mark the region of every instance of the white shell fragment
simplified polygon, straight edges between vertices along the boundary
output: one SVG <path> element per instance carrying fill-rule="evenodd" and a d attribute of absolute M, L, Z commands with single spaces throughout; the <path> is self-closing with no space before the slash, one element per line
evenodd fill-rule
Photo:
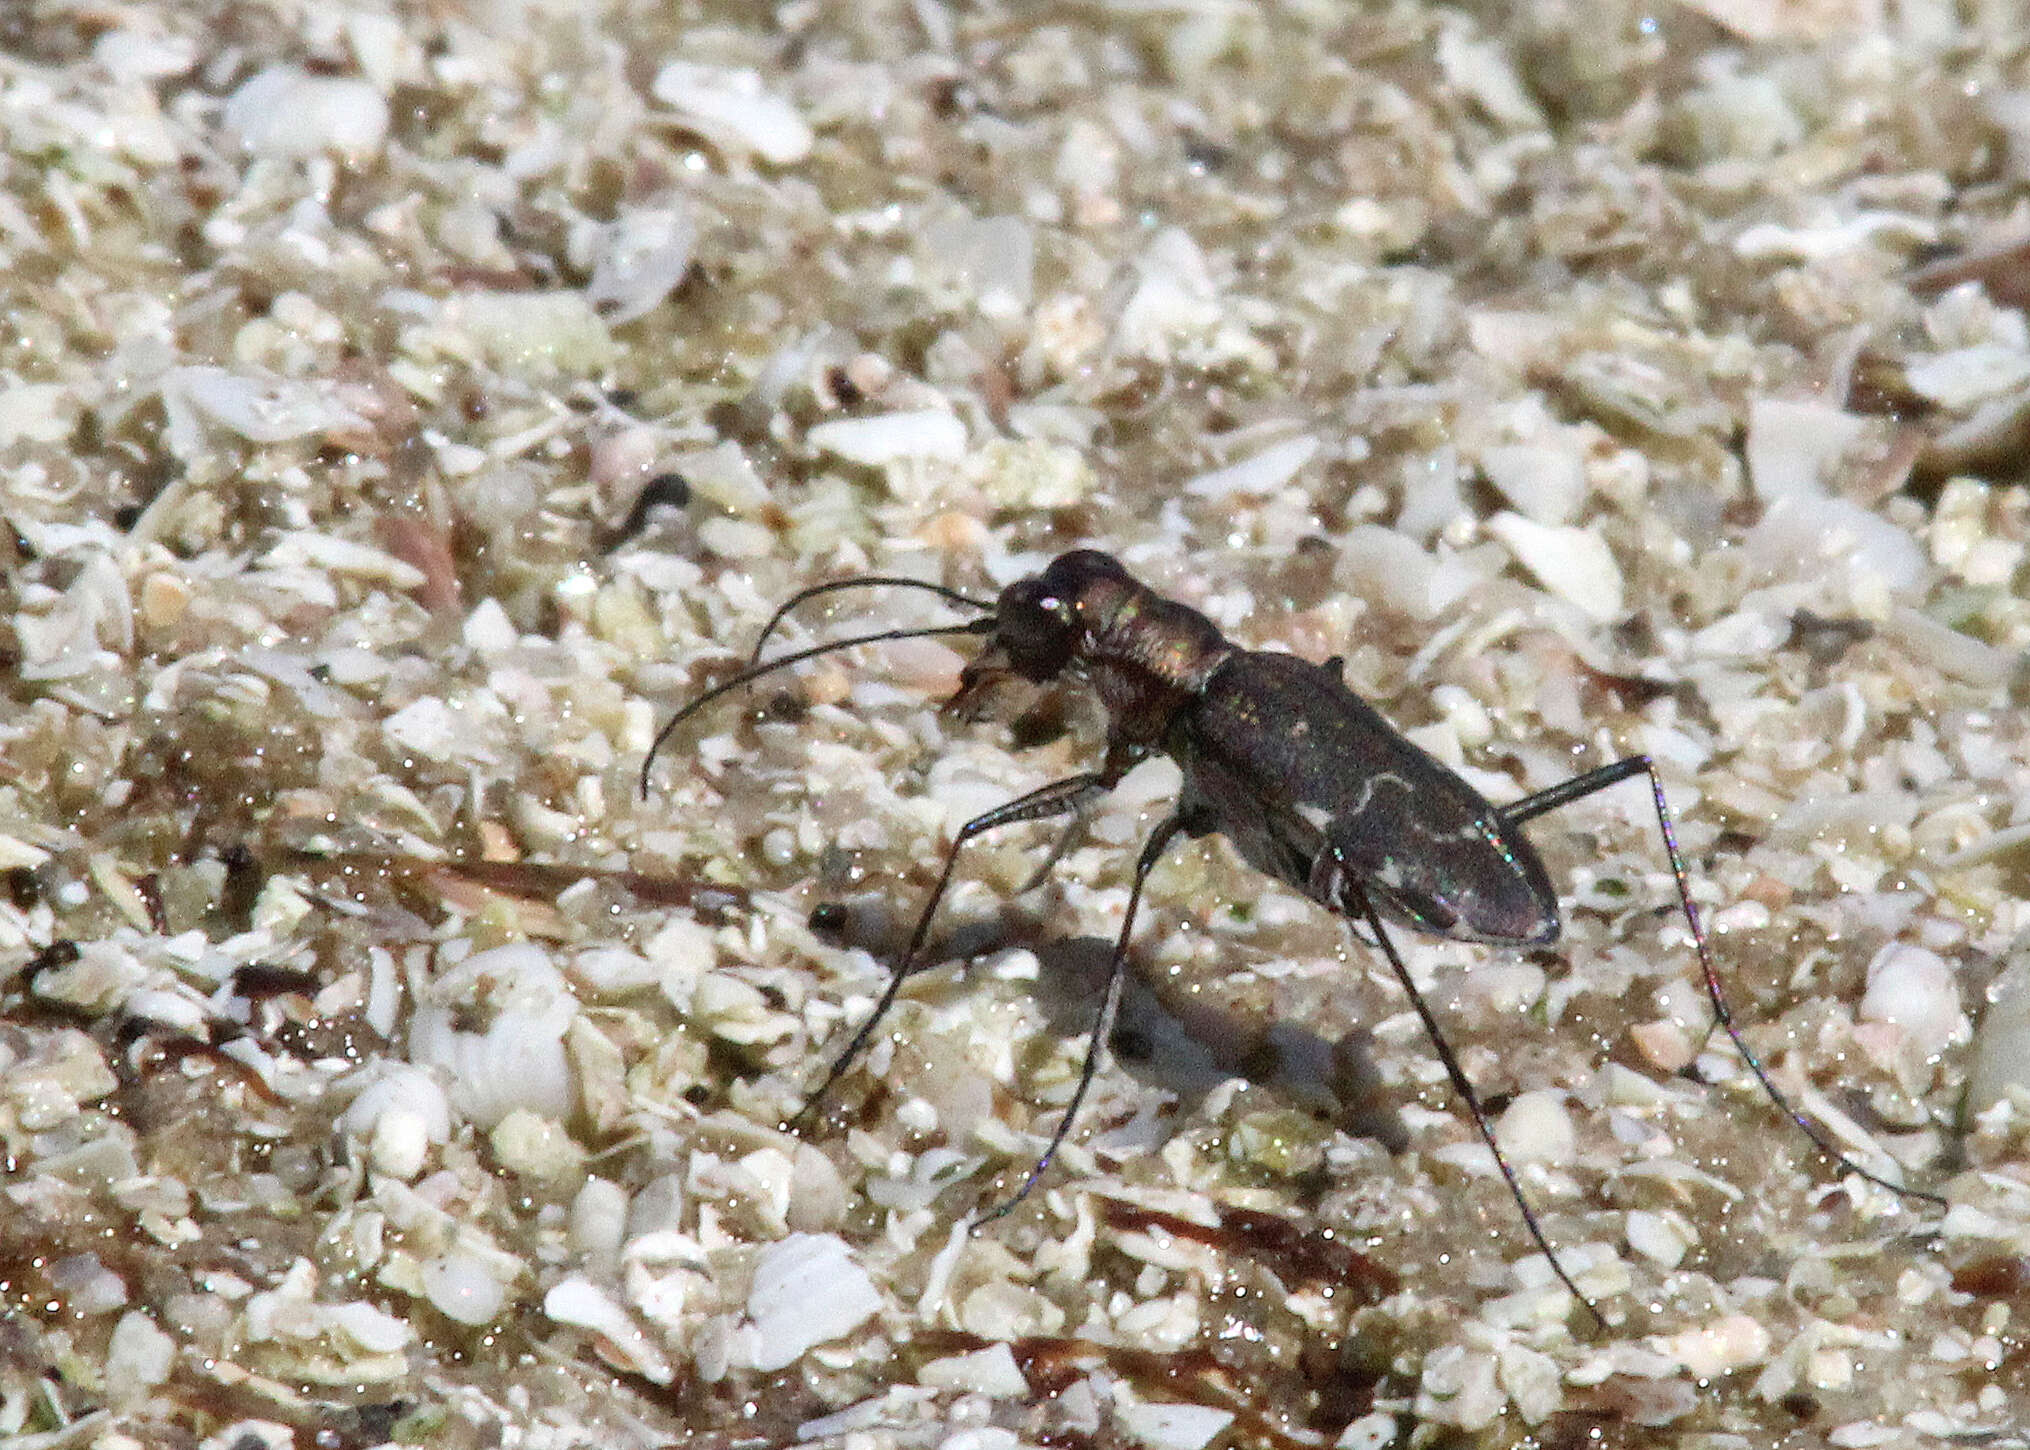
<path fill-rule="evenodd" d="M 1549 592 L 1572 603 L 1597 621 L 1617 619 L 1624 609 L 1622 573 L 1606 543 L 1597 533 L 1574 527 L 1549 527 L 1516 513 L 1503 511 L 1486 520 L 1486 531 L 1506 546 L 1522 566 Z"/>
<path fill-rule="evenodd" d="M 795 1020 L 789 1014 L 771 1009 L 765 993 L 752 983 L 726 972 L 712 972 L 701 979 L 691 997 L 690 1008 L 696 1021 L 715 1036 L 732 1043 L 748 1046 L 782 1040 L 797 1030 Z"/>
<path fill-rule="evenodd" d="M 1750 405 L 1746 449 L 1749 477 L 1758 497 L 1767 503 L 1780 499 L 1818 498 L 1826 495 L 1831 467 L 1865 435 L 1867 421 L 1819 400 L 1756 398 Z"/>
<path fill-rule="evenodd" d="M 524 1108 L 516 1108 L 503 1117 L 489 1133 L 489 1142 L 502 1168 L 531 1178 L 559 1183 L 578 1180 L 583 1174 L 585 1153 L 559 1122 Z"/>
<path fill-rule="evenodd" d="M 563 1040 L 573 1009 L 569 1003 L 560 1003 L 540 1011 L 503 1010 L 483 1034 L 454 1029 L 450 1013 L 442 1009 L 420 1008 L 410 1029 L 411 1058 L 417 1065 L 443 1069 L 448 1075 L 450 1100 L 468 1120 L 488 1131 L 519 1109 L 553 1121 L 568 1118 L 577 1101 Z"/>
<path fill-rule="evenodd" d="M 1630 1248 L 1667 1270 L 1676 1268 L 1695 1240 L 1677 1214 L 1635 1209 L 1626 1214 L 1625 1233 Z"/>
<path fill-rule="evenodd" d="M 766 90 L 759 75 L 751 70 L 717 68 L 673 60 L 665 64 L 652 81 L 651 94 L 678 111 L 684 122 L 722 148 L 752 154 L 773 165 L 788 166 L 807 157 L 815 135 L 793 104 Z"/>
<path fill-rule="evenodd" d="M 623 948 L 594 948 L 574 955 L 566 965 L 571 977 L 587 991 L 601 995 L 621 996 L 656 986 L 663 974 L 648 958 Z"/>
<path fill-rule="evenodd" d="M 2020 952 L 1999 975 L 1992 989 L 1992 1002 L 1981 1015 L 1973 1036 L 1973 1049 L 1966 1083 L 1967 1111 L 1972 1117 L 1985 1113 L 2014 1089 L 2030 1090 L 2030 957 Z"/>
<path fill-rule="evenodd" d="M 77 405 L 74 391 L 60 384 L 48 383 L 0 383 L 0 448 L 10 447 L 19 442 L 54 443 L 68 436 L 76 424 Z"/>
<path fill-rule="evenodd" d="M 190 70 L 200 54 L 196 42 L 187 35 L 163 33 L 142 15 L 123 16 L 118 27 L 104 32 L 92 43 L 92 60 L 123 81 L 152 81 L 178 75 Z"/>
<path fill-rule="evenodd" d="M 616 326 L 641 318 L 662 302 L 680 283 L 691 266 L 697 235 L 696 224 L 687 212 L 674 207 L 625 209 L 614 221 L 599 227 L 592 238 L 593 275 L 585 290 L 588 301 Z"/>
<path fill-rule="evenodd" d="M 1982 401 L 2030 385 L 2030 352 L 2019 346 L 1984 343 L 1933 355 L 1906 367 L 1906 379 L 1913 391 L 1953 411 L 1967 411 Z"/>
<path fill-rule="evenodd" d="M 587 1176 L 572 1203 L 570 1214 L 570 1233 L 573 1248 L 593 1264 L 601 1264 L 617 1258 L 626 1235 L 629 1201 L 627 1191 L 617 1184 L 597 1176 Z"/>
<path fill-rule="evenodd" d="M 248 1295 L 239 1321 L 248 1342 L 289 1357 L 296 1374 L 315 1383 L 356 1385 L 392 1381 L 406 1372 L 406 1353 L 415 1336 L 409 1323 L 362 1299 L 328 1303 L 318 1298 L 317 1272 L 309 1260 L 295 1260 L 272 1287 Z"/>
<path fill-rule="evenodd" d="M 388 738 L 403 749 L 431 759 L 448 761 L 473 742 L 469 728 L 453 705 L 437 697 L 425 697 L 412 702 L 388 717 L 381 727 Z"/>
<path fill-rule="evenodd" d="M 537 375 L 593 373 L 610 364 L 616 348 L 604 318 L 584 290 L 496 291 L 473 289 L 457 294 L 443 305 L 429 337 L 438 348 L 455 355 L 474 356 L 502 369 Z"/>
<path fill-rule="evenodd" d="M 1125 354 L 1167 359 L 1176 346 L 1214 327 L 1222 315 L 1217 302 L 1217 291 L 1202 251 L 1184 229 L 1172 226 L 1155 235 L 1137 262 L 1138 282 L 1121 308 L 1115 328 L 1114 344 Z"/>
<path fill-rule="evenodd" d="M 1350 531 L 1343 548 L 1343 575 L 1354 588 L 1413 620 L 1429 620 L 1452 602 L 1468 579 L 1461 573 L 1448 574 L 1423 546 L 1400 530 L 1365 523 Z"/>
<path fill-rule="evenodd" d="M 329 534 L 303 530 L 282 534 L 262 558 L 263 567 L 274 569 L 314 568 L 387 585 L 400 590 L 415 589 L 427 581 L 422 571 L 381 548 Z"/>
<path fill-rule="evenodd" d="M 166 1381 L 173 1366 L 176 1350 L 175 1340 L 157 1326 L 147 1313 L 136 1310 L 124 1314 L 114 1328 L 107 1359 L 108 1382 L 126 1399 Z"/>
<path fill-rule="evenodd" d="M 623 1308 L 590 1280 L 574 1274 L 556 1283 L 544 1294 L 543 1311 L 551 1319 L 589 1332 L 600 1355 L 612 1364 L 638 1374 L 656 1384 L 670 1384 L 675 1374 L 667 1357 Z"/>
<path fill-rule="evenodd" d="M 340 1120 L 344 1129 L 369 1140 L 369 1154 L 376 1170 L 407 1181 L 424 1167 L 431 1145 L 447 1142 L 450 1131 L 450 1107 L 442 1088 L 429 1073 L 405 1064 L 383 1062 L 367 1070 L 369 1078 Z"/>
<path fill-rule="evenodd" d="M 1213 1406 L 1135 1401 L 1115 1405 L 1115 1419 L 1125 1433 L 1136 1442 L 1153 1450 L 1199 1450 L 1224 1431 L 1234 1420 L 1233 1412 Z"/>
<path fill-rule="evenodd" d="M 1911 589 L 1923 579 L 1929 567 L 1921 546 L 1906 533 L 1874 513 L 1844 498 L 1787 496 L 1774 501 L 1746 538 L 1746 558 L 1773 577 L 1817 580 L 1843 568 L 1854 577 L 1894 589 Z"/>
<path fill-rule="evenodd" d="M 1544 116 L 1513 69 L 1507 51 L 1495 42 L 1471 38 L 1471 27 L 1462 22 L 1443 26 L 1437 43 L 1437 59 L 1449 82 L 1474 100 L 1486 113 L 1506 127 L 1529 130 L 1544 125 Z"/>
<path fill-rule="evenodd" d="M 813 448 L 865 466 L 879 466 L 909 458 L 959 459 L 965 454 L 967 437 L 964 423 L 952 413 L 931 409 L 832 420 L 813 426 L 806 437 Z"/>
<path fill-rule="evenodd" d="M 1575 445 L 1533 443 L 1488 446 L 1479 451 L 1479 463 L 1490 484 L 1517 510 L 1540 525 L 1559 526 L 1569 523 L 1583 499 L 1585 490 L 1584 458 Z"/>
<path fill-rule="evenodd" d="M 391 1111 L 382 1114 L 375 1120 L 369 1145 L 369 1160 L 377 1171 L 405 1181 L 414 1178 L 426 1164 L 432 1140 L 429 1124 L 421 1115 L 413 1112 Z"/>
<path fill-rule="evenodd" d="M 920 250 L 925 286 L 945 284 L 989 317 L 1012 318 L 1031 305 L 1035 255 L 1034 228 L 1019 215 L 978 218 L 967 217 L 937 224 L 925 232 Z"/>
<path fill-rule="evenodd" d="M 411 1331 L 408 1325 L 374 1305 L 361 1301 L 330 1305 L 324 1312 L 338 1332 L 354 1344 L 369 1352 L 385 1354 L 401 1349 L 409 1342 Z"/>
<path fill-rule="evenodd" d="M 1471 1350 L 1465 1345 L 1453 1344 L 1442 1347 L 1425 1357 L 1414 1407 L 1419 1418 L 1472 1431 L 1490 1426 L 1508 1401 L 1497 1380 L 1497 1362 L 1492 1354 Z"/>
<path fill-rule="evenodd" d="M 1001 1399 L 1020 1399 L 1030 1394 L 1030 1387 L 1007 1343 L 997 1343 L 980 1350 L 930 1361 L 918 1371 L 918 1382 L 926 1385 L 964 1390 Z"/>
<path fill-rule="evenodd" d="M 736 1351 L 739 1361 L 766 1373 L 793 1363 L 809 1350 L 849 1333 L 882 1308 L 883 1298 L 844 1240 L 834 1235 L 794 1234 L 765 1248 L 757 1262 L 747 1305 L 748 1321 L 737 1334 Z"/>
<path fill-rule="evenodd" d="M 323 391 L 303 382 L 285 378 L 256 376 L 211 365 L 196 364 L 175 368 L 164 374 L 158 385 L 168 422 L 168 442 L 178 457 L 195 458 L 203 445 L 203 426 L 211 425 L 256 443 L 277 443 L 361 424 L 359 416 Z"/>
<path fill-rule="evenodd" d="M 1269 495 L 1286 486 L 1320 449 L 1322 441 L 1310 434 L 1279 441 L 1243 460 L 1187 480 L 1183 486 L 1187 494 L 1208 499 L 1223 500 L 1233 495 Z"/>
<path fill-rule="evenodd" d="M 379 149 L 387 132 L 391 115 L 385 98 L 366 81 L 349 77 L 312 75 L 292 66 L 276 66 L 259 72 L 243 83 L 225 103 L 224 122 L 250 151 L 270 157 L 298 158 L 328 151 L 358 158 Z"/>
<path fill-rule="evenodd" d="M 1824 214 L 1801 226 L 1760 224 L 1744 228 L 1735 240 L 1735 251 L 1746 259 L 1827 262 L 1883 245 L 1895 248 L 1913 248 L 1934 243 L 1939 235 L 1932 223 L 1896 213 L 1865 212 L 1850 216 Z"/>

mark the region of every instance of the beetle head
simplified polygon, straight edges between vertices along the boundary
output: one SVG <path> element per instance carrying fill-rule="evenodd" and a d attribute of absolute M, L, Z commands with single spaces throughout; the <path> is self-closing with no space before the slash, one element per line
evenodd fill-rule
<path fill-rule="evenodd" d="M 1016 581 L 1003 590 L 997 602 L 994 638 L 1007 668 L 1033 682 L 1045 682 L 1058 676 L 1079 654 L 1085 639 L 1106 614 L 1104 596 L 1114 587 L 1129 581 L 1124 569 L 1113 557 L 1095 550 L 1075 550 L 1058 556 L 1042 573 Z"/>

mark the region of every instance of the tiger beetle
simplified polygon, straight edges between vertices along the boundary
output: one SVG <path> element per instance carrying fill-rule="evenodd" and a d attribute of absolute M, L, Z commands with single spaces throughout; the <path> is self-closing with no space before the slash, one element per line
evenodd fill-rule
<path fill-rule="evenodd" d="M 1098 767 L 1044 785 L 962 824 L 882 995 L 790 1125 L 801 1128 L 870 1041 L 917 965 L 965 844 L 1003 826 L 1081 814 L 1141 760 L 1160 751 L 1183 773 L 1179 800 L 1140 849 L 1091 1040 L 1068 1109 L 1016 1192 L 977 1222 L 1004 1215 L 1031 1192 L 1062 1145 L 1090 1087 L 1121 1002 L 1131 933 L 1146 879 L 1178 836 L 1224 835 L 1247 863 L 1369 931 L 1403 989 L 1516 1203 L 1527 1231 L 1565 1289 L 1604 1327 L 1605 1321 L 1559 1262 L 1468 1078 L 1384 924 L 1392 922 L 1431 936 L 1512 948 L 1547 947 L 1561 934 L 1558 896 L 1523 825 L 1622 781 L 1646 776 L 1667 857 L 1715 1018 L 1774 1105 L 1839 1169 L 1903 1196 L 1943 1204 L 1942 1197 L 1892 1182 L 1854 1163 L 1778 1088 L 1733 1021 L 1697 911 L 1659 774 L 1648 755 L 1632 755 L 1500 807 L 1400 733 L 1343 682 L 1341 658 L 1314 665 L 1290 654 L 1240 649 L 1200 612 L 1143 586 L 1106 552 L 1075 549 L 1003 589 L 992 602 L 909 577 L 861 576 L 811 586 L 791 597 L 768 621 L 745 668 L 685 704 L 658 733 L 641 770 L 644 797 L 655 755 L 678 727 L 716 699 L 776 670 L 855 645 L 911 638 L 972 635 L 987 639 L 946 708 L 963 709 L 996 683 L 1014 677 L 1041 684 L 1073 675 L 1094 690 L 1108 720 L 1105 753 Z M 925 590 L 978 616 L 954 625 L 890 629 L 834 640 L 763 661 L 760 650 L 793 609 L 826 593 L 879 586 Z"/>

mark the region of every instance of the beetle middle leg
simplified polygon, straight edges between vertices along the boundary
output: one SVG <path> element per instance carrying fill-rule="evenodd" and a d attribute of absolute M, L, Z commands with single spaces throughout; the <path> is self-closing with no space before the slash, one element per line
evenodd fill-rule
<path fill-rule="evenodd" d="M 902 954 L 892 968 L 890 978 L 874 1008 L 830 1066 L 825 1076 L 787 1126 L 800 1132 L 872 1038 L 874 1031 L 893 1007 L 905 979 L 912 974 L 927 939 L 936 912 L 951 883 L 959 855 L 970 840 L 1002 826 L 1074 814 L 1113 786 L 1116 777 L 1103 770 L 1083 773 L 1052 782 L 965 822 L 956 834 L 932 892 L 921 911 Z"/>
<path fill-rule="evenodd" d="M 1948 1200 L 1937 1194 L 1896 1183 L 1861 1166 L 1832 1143 L 1821 1126 L 1797 1108 L 1778 1087 L 1736 1025 L 1722 988 L 1713 954 L 1691 895 L 1689 873 L 1680 850 L 1662 782 L 1651 757 L 1638 754 L 1598 768 L 1497 809 L 1506 822 L 1518 825 L 1639 775 L 1647 777 L 1660 832 L 1717 1025 L 1725 1031 L 1738 1054 L 1772 1102 L 1837 1168 L 1899 1195 L 1945 1206 Z"/>

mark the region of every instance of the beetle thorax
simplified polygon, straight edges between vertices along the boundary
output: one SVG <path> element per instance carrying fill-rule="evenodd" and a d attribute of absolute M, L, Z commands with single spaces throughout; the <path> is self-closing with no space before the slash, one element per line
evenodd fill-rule
<path fill-rule="evenodd" d="M 1210 620 L 1193 608 L 1162 597 L 1125 575 L 1092 581 L 1075 604 L 1083 638 L 1078 657 L 1109 716 L 1113 733 L 1140 745 L 1155 746 L 1163 739 L 1178 708 L 1197 693 L 1215 668 L 1233 649 Z"/>

